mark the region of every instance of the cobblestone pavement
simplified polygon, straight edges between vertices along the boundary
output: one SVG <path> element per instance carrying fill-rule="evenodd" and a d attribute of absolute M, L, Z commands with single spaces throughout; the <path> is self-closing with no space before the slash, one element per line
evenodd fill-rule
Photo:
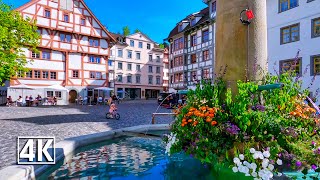
<path fill-rule="evenodd" d="M 127 127 L 139 125 L 151 124 L 152 114 L 157 108 L 157 104 L 155 100 L 141 101 L 130 101 L 124 102 L 118 105 L 118 111 L 121 117 L 120 120 L 106 119 L 104 113 L 108 110 L 108 106 L 87 106 L 75 105 L 55 107 L 51 106 L 33 107 L 0 107 L 0 170 L 6 166 L 16 163 L 16 152 L 17 136 L 56 136 L 56 143 L 66 138 L 67 138 L 89 134 Z M 168 116 L 156 117 L 156 123 L 168 123 L 172 122 L 172 117 Z M 163 108 L 159 108 L 158 112 L 171 112 L 170 110 Z"/>

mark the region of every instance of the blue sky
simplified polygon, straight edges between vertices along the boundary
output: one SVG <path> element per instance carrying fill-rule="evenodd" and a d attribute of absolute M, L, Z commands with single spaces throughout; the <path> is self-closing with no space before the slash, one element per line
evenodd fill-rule
<path fill-rule="evenodd" d="M 155 41 L 161 43 L 168 35 L 171 30 L 176 24 L 179 21 L 189 14 L 195 12 L 199 11 L 207 6 L 200 0 L 162 0 L 160 1 L 144 0 L 84 0 L 88 6 L 102 23 L 112 32 L 122 32 L 122 27 L 128 25 L 132 32 L 137 28 L 146 34 Z M 29 1 L 30 0 L 3 0 L 3 2 L 13 5 L 15 8 L 20 6 Z"/>

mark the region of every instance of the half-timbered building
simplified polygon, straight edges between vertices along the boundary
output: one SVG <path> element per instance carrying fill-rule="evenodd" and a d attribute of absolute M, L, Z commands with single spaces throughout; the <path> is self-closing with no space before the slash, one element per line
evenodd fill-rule
<path fill-rule="evenodd" d="M 97 87 L 109 87 L 108 74 L 108 62 L 110 47 L 115 42 L 114 38 L 95 16 L 83 0 L 32 0 L 17 9 L 24 18 L 29 18 L 35 21 L 38 28 L 38 32 L 41 36 L 40 43 L 38 48 L 39 52 L 32 52 L 25 48 L 25 54 L 28 60 L 27 67 L 31 70 L 25 74 L 18 74 L 17 78 L 12 78 L 10 82 L 10 87 L 14 87 L 20 84 L 24 84 L 34 88 L 35 90 L 28 90 L 34 96 L 39 94 L 43 97 L 51 98 L 55 95 L 58 99 L 58 104 L 66 104 L 73 101 L 80 96 L 87 97 L 92 100 L 99 96 L 104 96 L 102 92 L 93 89 Z M 14 99 L 21 95 L 21 90 L 10 88 L 8 92 Z M 69 90 L 67 91 L 56 90 L 49 88 L 53 85 L 59 85 Z M 29 95 L 27 91 L 24 96 Z"/>

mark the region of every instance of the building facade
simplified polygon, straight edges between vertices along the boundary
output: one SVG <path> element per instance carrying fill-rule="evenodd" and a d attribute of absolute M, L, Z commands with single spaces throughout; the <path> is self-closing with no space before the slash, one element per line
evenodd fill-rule
<path fill-rule="evenodd" d="M 159 93 L 163 91 L 163 49 L 159 48 L 159 46 L 147 36 L 140 32 L 133 34 L 125 37 L 115 34 L 114 35 L 118 41 L 116 45 L 112 47 L 110 61 L 109 65 L 114 69 L 112 77 L 110 79 L 114 88 L 115 92 L 120 98 L 131 99 L 139 99 L 158 98 Z"/>
<path fill-rule="evenodd" d="M 203 79 L 212 79 L 214 76 L 214 61 L 215 41 L 214 37 L 216 8 L 216 1 L 204 1 L 209 6 L 200 11 L 189 15 L 178 23 L 174 29 L 170 33 L 167 39 L 170 43 L 169 58 L 169 74 L 170 78 L 169 83 L 169 92 L 175 92 L 179 90 L 190 89 L 195 89 L 197 82 Z"/>
<path fill-rule="evenodd" d="M 269 72 L 274 74 L 284 72 L 290 69 L 295 70 L 298 76 L 302 76 L 303 88 L 308 88 L 309 86 L 313 95 L 315 95 L 320 83 L 320 14 L 320 2 L 317 0 L 269 0 L 267 3 L 268 31 L 268 48 Z M 300 51 L 298 58 L 295 62 L 295 58 L 298 51 Z"/>
<path fill-rule="evenodd" d="M 40 43 L 38 48 L 39 52 L 37 53 L 25 49 L 25 54 L 28 61 L 27 67 L 31 70 L 25 74 L 18 74 L 17 78 L 12 78 L 10 82 L 10 87 L 21 84 L 29 85 L 35 89 L 33 91 L 29 91 L 27 95 L 31 95 L 35 96 L 39 94 L 43 97 L 49 97 L 57 96 L 59 105 L 67 104 L 74 101 L 78 96 L 87 96 L 92 99 L 102 95 L 93 89 L 96 87 L 107 87 L 109 84 L 108 79 L 108 63 L 110 46 L 115 40 L 89 9 L 83 0 L 33 0 L 16 9 L 21 13 L 24 18 L 29 18 L 36 21 L 38 28 L 38 32 L 41 36 Z M 60 85 L 70 90 L 66 92 L 45 89 L 51 85 Z M 20 91 L 9 88 L 8 95 L 11 95 L 14 99 L 21 95 Z"/>
<path fill-rule="evenodd" d="M 163 61 L 163 92 L 169 92 L 169 49 L 167 46 L 164 50 Z"/>

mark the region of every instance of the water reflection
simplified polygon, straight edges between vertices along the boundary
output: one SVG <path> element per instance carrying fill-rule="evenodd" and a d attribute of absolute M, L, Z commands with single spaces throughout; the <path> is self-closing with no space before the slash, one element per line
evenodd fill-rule
<path fill-rule="evenodd" d="M 184 155 L 180 154 L 169 157 L 165 155 L 164 147 L 160 139 L 136 137 L 129 137 L 118 141 L 120 142 L 105 145 L 78 153 L 72 158 L 72 160 L 55 171 L 50 175 L 49 179 L 71 179 L 75 178 L 88 179 L 184 179 L 213 179 L 208 176 L 210 173 L 209 169 L 205 168 L 200 162 Z"/>

